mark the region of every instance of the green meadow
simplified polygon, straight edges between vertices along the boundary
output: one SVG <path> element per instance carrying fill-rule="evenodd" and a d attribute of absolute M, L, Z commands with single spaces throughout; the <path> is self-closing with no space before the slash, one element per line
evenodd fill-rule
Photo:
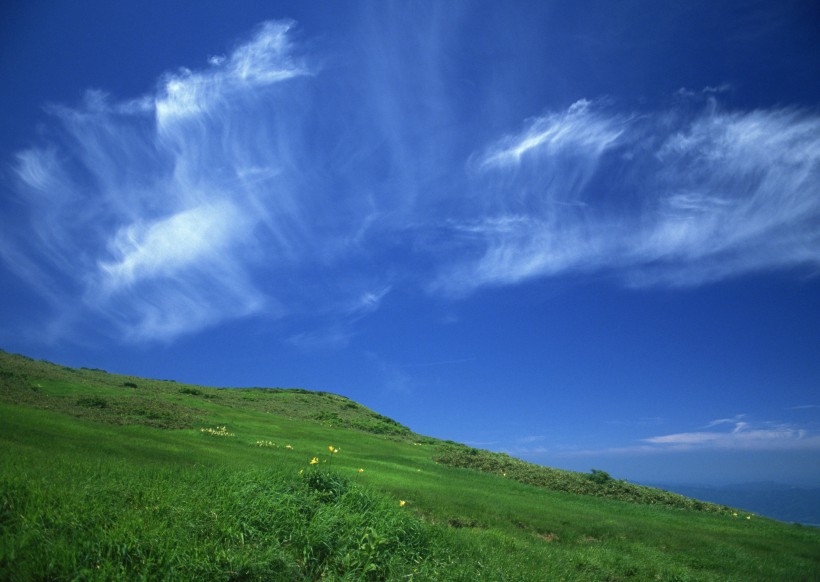
<path fill-rule="evenodd" d="M 100 370 L 72 369 L 0 351 L 0 580 L 548 580 L 781 581 L 820 580 L 820 530 L 773 520 L 614 479 L 602 469 L 585 474 L 540 467 L 503 455 L 429 438 L 340 395 L 296 389 L 214 388 L 110 374 Z"/>

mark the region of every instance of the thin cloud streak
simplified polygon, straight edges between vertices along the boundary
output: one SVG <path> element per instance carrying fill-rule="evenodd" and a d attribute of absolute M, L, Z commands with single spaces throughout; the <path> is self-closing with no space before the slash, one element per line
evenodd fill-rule
<path fill-rule="evenodd" d="M 488 152 L 478 158 L 477 166 L 481 169 L 519 165 L 524 157 L 530 155 L 554 156 L 564 151 L 582 151 L 587 155 L 595 156 L 616 142 L 622 132 L 619 121 L 596 115 L 591 109 L 591 102 L 587 100 L 580 100 L 570 106 L 566 112 L 561 114 L 551 114 L 535 119 L 521 134 L 505 138 L 490 148 Z"/>
<path fill-rule="evenodd" d="M 648 438 L 643 441 L 653 445 L 661 445 L 667 449 L 682 450 L 700 447 L 719 449 L 751 449 L 760 450 L 801 449 L 805 448 L 814 449 L 820 448 L 820 437 L 810 437 L 805 430 L 788 427 L 779 427 L 767 429 L 755 429 L 744 426 L 727 433 L 723 433 L 708 431 L 672 434 Z"/>
<path fill-rule="evenodd" d="M 820 436 L 807 428 L 784 423 L 772 422 L 754 422 L 737 420 L 745 415 L 741 415 L 732 419 L 720 419 L 709 423 L 705 426 L 715 430 L 700 430 L 654 436 L 641 439 L 640 444 L 595 450 L 570 451 L 561 455 L 566 457 L 604 455 L 651 455 L 690 452 L 749 451 L 820 451 Z"/>

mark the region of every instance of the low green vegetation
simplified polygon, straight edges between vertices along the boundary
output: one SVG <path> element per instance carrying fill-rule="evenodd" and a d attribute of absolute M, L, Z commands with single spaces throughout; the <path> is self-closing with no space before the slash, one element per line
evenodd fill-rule
<path fill-rule="evenodd" d="M 696 500 L 658 489 L 632 484 L 625 481 L 613 479 L 607 472 L 596 469 L 586 474 L 540 466 L 522 461 L 505 454 L 487 451 L 456 444 L 449 444 L 440 448 L 434 459 L 439 462 L 455 467 L 473 468 L 484 472 L 496 474 L 520 482 L 556 491 L 563 491 L 576 494 L 610 498 L 637 503 L 728 514 L 735 513 L 731 508 Z"/>
<path fill-rule="evenodd" d="M 507 456 L 427 438 L 342 396 L 296 389 L 221 389 L 109 374 L 101 370 L 71 369 L 0 352 L 0 580 L 176 580 L 745 580 L 820 580 L 820 531 L 791 525 L 616 480 L 600 469 L 584 474 L 539 467 Z"/>

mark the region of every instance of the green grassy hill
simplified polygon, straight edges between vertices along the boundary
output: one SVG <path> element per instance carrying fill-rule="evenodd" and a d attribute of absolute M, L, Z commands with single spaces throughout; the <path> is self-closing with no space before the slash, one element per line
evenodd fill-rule
<path fill-rule="evenodd" d="M 513 458 L 423 436 L 342 396 L 298 389 L 219 389 L 109 374 L 100 370 L 72 369 L 0 351 L 0 580 L 82 579 L 319 580 L 820 580 L 820 530 L 778 522 L 611 478 L 605 472 L 582 474 L 536 466 Z"/>

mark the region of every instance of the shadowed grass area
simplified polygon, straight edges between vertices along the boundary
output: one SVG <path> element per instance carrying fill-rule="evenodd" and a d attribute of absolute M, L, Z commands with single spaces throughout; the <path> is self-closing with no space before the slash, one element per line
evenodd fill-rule
<path fill-rule="evenodd" d="M 543 468 L 509 457 L 424 437 L 343 397 L 301 390 L 218 389 L 108 374 L 98 370 L 74 370 L 0 352 L 0 579 L 386 580 L 816 580 L 820 572 L 820 531 L 778 522 L 611 479 L 601 471 L 591 475 Z"/>

